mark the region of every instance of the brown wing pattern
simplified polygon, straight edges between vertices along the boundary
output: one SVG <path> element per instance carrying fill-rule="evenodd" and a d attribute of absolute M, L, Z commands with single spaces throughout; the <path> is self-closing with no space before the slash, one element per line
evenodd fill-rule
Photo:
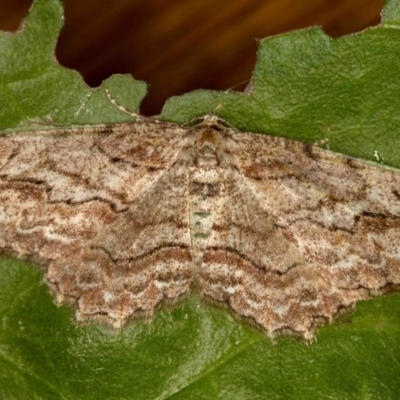
<path fill-rule="evenodd" d="M 400 176 L 393 171 L 281 138 L 245 133 L 232 134 L 230 146 L 232 156 L 232 170 L 226 184 L 229 189 L 225 202 L 225 211 L 219 215 L 204 258 L 205 294 L 216 300 L 225 301 L 241 316 L 250 318 L 270 333 L 287 329 L 311 338 L 315 327 L 323 320 L 331 320 L 341 309 L 350 307 L 358 300 L 394 287 L 400 284 Z"/>
<path fill-rule="evenodd" d="M 206 119 L 192 129 L 146 120 L 130 125 L 125 124 L 66 130 L 46 131 L 0 137 L 0 248 L 5 252 L 29 259 L 45 267 L 45 278 L 59 300 L 77 303 L 77 315 L 80 320 L 102 317 L 119 327 L 132 316 L 150 315 L 161 302 L 175 300 L 188 292 L 193 282 L 201 295 L 219 303 L 227 303 L 238 316 L 254 321 L 270 335 L 287 330 L 311 339 L 317 325 L 336 316 L 342 308 L 353 307 L 355 301 L 400 286 L 400 173 L 285 139 L 250 133 L 238 133 L 226 128 L 213 118 Z"/>
<path fill-rule="evenodd" d="M 185 142 L 182 136 L 185 130 L 158 123 L 142 125 L 138 123 L 132 125 L 120 125 L 28 134 L 0 137 L 0 245 L 4 252 L 30 259 L 46 267 L 46 280 L 52 285 L 59 300 L 77 301 L 79 318 L 106 315 L 116 326 L 137 313 L 151 313 L 161 300 L 174 298 L 184 293 L 189 286 L 190 244 L 186 195 L 187 185 L 186 169 L 176 161 Z"/>

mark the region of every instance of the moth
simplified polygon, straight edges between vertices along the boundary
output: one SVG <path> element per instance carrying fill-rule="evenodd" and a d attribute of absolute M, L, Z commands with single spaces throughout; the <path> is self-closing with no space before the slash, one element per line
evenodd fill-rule
<path fill-rule="evenodd" d="M 17 133 L 0 136 L 0 248 L 2 253 L 26 259 L 43 268 L 44 276 L 58 303 L 75 303 L 77 320 L 103 319 L 118 328 L 134 317 L 150 317 L 163 302 L 172 303 L 193 291 L 214 303 L 226 305 L 239 317 L 250 320 L 271 336 L 282 331 L 299 334 L 308 339 L 313 338 L 317 326 L 326 321 L 331 321 L 344 310 L 352 309 L 356 301 L 397 288 L 400 282 L 400 174 L 393 170 L 357 160 L 316 147 L 283 138 L 233 130 L 216 117 L 206 116 L 197 125 L 190 127 L 143 118 L 134 123 Z"/>

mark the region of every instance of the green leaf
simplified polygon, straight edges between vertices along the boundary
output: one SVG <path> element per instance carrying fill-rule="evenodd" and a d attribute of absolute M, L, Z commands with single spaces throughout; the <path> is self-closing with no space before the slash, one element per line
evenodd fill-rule
<path fill-rule="evenodd" d="M 212 112 L 229 121 L 240 130 L 267 133 L 313 143 L 328 137 L 330 149 L 352 156 L 375 161 L 378 153 L 385 164 L 400 168 L 399 150 L 400 146 L 400 118 L 396 117 L 400 108 L 400 83 L 399 79 L 400 63 L 400 31 L 384 24 L 359 33 L 335 39 L 330 38 L 319 28 L 310 28 L 263 39 L 259 43 L 258 60 L 253 77 L 253 87 L 250 93 L 197 91 L 168 100 L 161 115 L 164 119 L 180 122 Z M 392 12 L 385 12 L 393 25 L 394 18 L 400 21 L 395 11 L 400 8 L 399 0 L 391 0 L 388 5 Z"/>
<path fill-rule="evenodd" d="M 393 25 L 395 26 L 400 24 L 400 5 L 398 1 L 396 0 L 387 0 L 385 7 L 382 13 L 382 22 L 385 24 L 389 25 Z"/>
<path fill-rule="evenodd" d="M 279 338 L 274 345 L 259 331 L 235 320 L 228 312 L 203 304 L 195 296 L 171 310 L 163 308 L 151 323 L 135 322 L 116 333 L 94 324 L 79 326 L 74 320 L 74 310 L 67 306 L 56 307 L 38 268 L 16 260 L 4 258 L 0 263 L 0 398 L 9 399 L 214 399 L 313 399 L 318 398 L 341 399 L 379 398 L 396 399 L 400 390 L 400 296 L 396 294 L 358 303 L 357 311 L 320 330 L 315 343 L 308 345 L 298 339 L 289 337 Z M 399 143 L 400 121 L 398 117 L 400 84 L 399 14 L 400 0 L 390 0 L 383 14 L 385 23 L 361 33 L 333 40 L 316 27 L 261 40 L 252 90 L 248 93 L 197 91 L 168 101 L 160 118 L 181 122 L 212 112 L 222 117 L 240 129 L 274 134 L 308 142 L 329 138 L 330 149 L 373 160 L 376 150 L 387 165 L 400 167 Z M 65 126 L 134 120 L 108 100 L 105 87 L 118 103 L 132 111 L 137 111 L 146 89 L 144 84 L 126 76 L 115 76 L 96 89 L 88 88 L 79 75 L 58 65 L 54 58 L 56 40 L 62 24 L 62 7 L 57 0 L 36 0 L 23 29 L 15 34 L 0 33 L 0 129 L 26 129 L 48 124 Z"/>
<path fill-rule="evenodd" d="M 115 100 L 120 101 L 133 112 L 138 111 L 139 105 L 146 93 L 146 84 L 134 80 L 129 75 L 117 75 L 108 79 L 98 88 L 92 89 L 87 86 L 78 72 L 66 69 L 59 65 L 55 58 L 55 48 L 57 39 L 63 20 L 61 3 L 57 0 L 37 0 L 24 23 L 24 28 L 15 34 L 0 32 L 0 101 L 0 129 L 22 127 L 26 128 L 48 124 L 65 126 L 113 122 L 133 121 L 133 117 L 121 111 L 111 103 L 106 94 L 105 89 L 110 91 Z"/>

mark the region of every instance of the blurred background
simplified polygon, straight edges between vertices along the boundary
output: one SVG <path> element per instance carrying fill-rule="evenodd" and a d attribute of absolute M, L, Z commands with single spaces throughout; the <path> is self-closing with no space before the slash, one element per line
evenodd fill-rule
<path fill-rule="evenodd" d="M 62 65 L 79 71 L 90 86 L 94 87 L 114 73 L 130 73 L 137 79 L 146 81 L 150 86 L 149 93 L 142 104 L 141 113 L 145 115 L 159 114 L 166 99 L 173 95 L 179 95 L 194 89 L 243 90 L 251 77 L 256 60 L 257 43 L 256 39 L 318 24 L 333 38 L 359 31 L 379 23 L 384 0 L 214 0 L 116 0 L 64 0 L 65 22 L 56 51 L 56 57 Z M 32 4 L 32 0 L 0 0 L 0 30 L 16 30 Z"/>

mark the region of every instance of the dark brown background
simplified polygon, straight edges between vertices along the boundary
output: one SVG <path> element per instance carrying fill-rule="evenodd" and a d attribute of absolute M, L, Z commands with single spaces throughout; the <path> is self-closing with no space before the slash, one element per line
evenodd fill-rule
<path fill-rule="evenodd" d="M 329 35 L 336 37 L 358 31 L 379 23 L 383 0 L 194 0 L 64 0 L 65 12 L 65 25 L 60 37 L 56 54 L 60 64 L 80 71 L 90 86 L 97 86 L 113 73 L 130 73 L 137 79 L 144 80 L 151 85 L 149 93 L 140 110 L 146 115 L 159 114 L 166 98 L 200 88 L 224 90 L 234 87 L 239 90 L 245 87 L 255 65 L 257 44 L 255 39 L 314 25 L 321 25 Z M 0 30 L 16 30 L 30 7 L 32 0 L 0 0 Z"/>

